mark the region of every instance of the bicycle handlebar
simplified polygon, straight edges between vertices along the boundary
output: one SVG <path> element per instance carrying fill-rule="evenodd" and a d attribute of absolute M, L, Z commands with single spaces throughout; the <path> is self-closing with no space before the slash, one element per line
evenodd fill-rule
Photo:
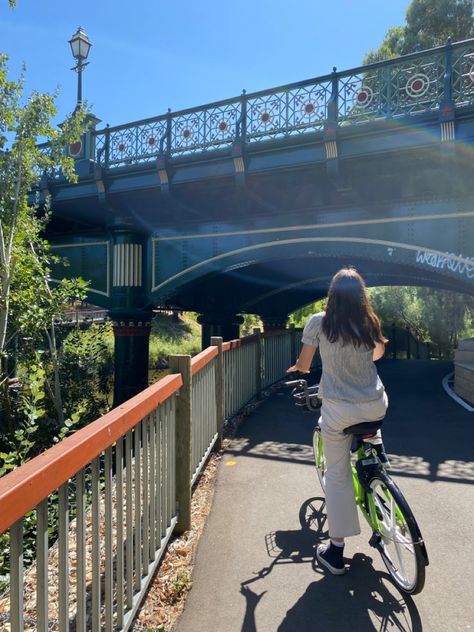
<path fill-rule="evenodd" d="M 304 406 L 311 411 L 315 411 L 319 409 L 321 405 L 321 401 L 318 395 L 319 388 L 319 384 L 309 387 L 306 380 L 302 378 L 296 380 L 292 380 L 285 382 L 285 386 L 291 387 L 291 385 L 295 387 L 292 394 L 296 402 L 295 402 L 297 406 Z"/>

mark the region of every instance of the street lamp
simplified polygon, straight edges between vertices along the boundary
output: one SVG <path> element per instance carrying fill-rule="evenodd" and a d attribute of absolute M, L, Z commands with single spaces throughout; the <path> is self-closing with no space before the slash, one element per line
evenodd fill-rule
<path fill-rule="evenodd" d="M 85 62 L 89 53 L 91 46 L 89 39 L 82 27 L 79 27 L 77 31 L 69 41 L 73 56 L 77 62 L 76 66 L 71 69 L 77 71 L 78 77 L 77 100 L 76 109 L 79 109 L 82 105 L 82 72 L 84 68 L 90 62 Z"/>

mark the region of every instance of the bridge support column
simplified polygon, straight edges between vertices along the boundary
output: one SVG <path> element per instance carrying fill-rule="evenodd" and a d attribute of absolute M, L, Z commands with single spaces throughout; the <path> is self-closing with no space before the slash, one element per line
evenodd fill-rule
<path fill-rule="evenodd" d="M 261 316 L 261 320 L 262 320 L 265 332 L 273 331 L 277 331 L 281 330 L 286 329 L 287 325 L 288 318 L 285 314 L 285 316 Z"/>
<path fill-rule="evenodd" d="M 115 342 L 114 357 L 114 407 L 122 403 L 148 387 L 149 349 L 149 341 L 151 326 L 150 320 L 146 321 L 125 320 L 114 321 L 113 329 Z"/>
<path fill-rule="evenodd" d="M 222 337 L 223 341 L 226 341 L 238 338 L 240 334 L 240 326 L 243 322 L 243 317 L 235 314 L 217 313 L 203 313 L 198 318 L 198 322 L 202 328 L 202 348 L 209 346 L 211 338 L 217 336 Z"/>
<path fill-rule="evenodd" d="M 114 406 L 119 405 L 148 386 L 148 369 L 150 328 L 152 313 L 143 309 L 147 302 L 145 289 L 147 284 L 146 277 L 147 272 L 146 263 L 147 236 L 138 232 L 130 219 L 116 216 L 111 227 L 113 250 L 112 307 L 109 314 L 114 324 L 115 347 L 114 360 L 115 367 L 114 376 Z"/>

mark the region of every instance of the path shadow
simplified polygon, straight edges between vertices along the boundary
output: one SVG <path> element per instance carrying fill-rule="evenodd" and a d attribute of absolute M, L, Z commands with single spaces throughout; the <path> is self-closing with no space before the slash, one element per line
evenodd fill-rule
<path fill-rule="evenodd" d="M 389 454 L 392 474 L 396 476 L 474 485 L 474 461 L 471 449 L 474 433 L 472 421 L 474 414 L 465 410 L 451 399 L 442 388 L 442 380 L 453 368 L 450 361 L 397 360 L 383 359 L 378 364 L 378 370 L 389 396 L 389 406 L 383 429 L 385 447 Z M 232 455 L 313 466 L 312 433 L 318 413 L 309 412 L 294 406 L 290 390 L 282 387 L 242 424 L 228 452 Z M 307 376 L 309 385 L 319 381 L 319 372 Z"/>
<path fill-rule="evenodd" d="M 325 501 L 324 497 L 311 497 L 304 502 L 298 512 L 301 529 L 271 532 L 265 536 L 266 552 L 271 561 L 251 577 L 241 582 L 240 592 L 247 602 L 241 632 L 257 632 L 256 617 L 257 606 L 266 593 L 264 579 L 281 564 L 304 563 L 310 564 L 319 578 L 309 585 L 306 591 L 289 611 L 279 626 L 274 628 L 280 632 L 294 632 L 298 630 L 321 632 L 373 632 L 380 632 L 391 629 L 401 632 L 422 632 L 420 616 L 411 597 L 401 594 L 392 583 L 388 573 L 376 571 L 372 565 L 372 558 L 359 553 L 350 560 L 349 571 L 343 577 L 335 577 L 319 566 L 316 557 L 316 548 L 319 542 L 327 539 Z M 264 582 L 258 586 L 259 580 Z"/>
<path fill-rule="evenodd" d="M 241 582 L 241 586 L 245 587 L 268 576 L 277 565 L 292 563 L 307 563 L 314 564 L 316 547 L 321 541 L 327 539 L 328 535 L 326 530 L 325 499 L 321 497 L 313 497 L 304 502 L 299 511 L 299 518 L 301 526 L 300 530 L 277 531 L 268 533 L 265 537 L 265 544 L 268 557 L 273 561 L 255 573 L 253 577 Z"/>
<path fill-rule="evenodd" d="M 381 632 L 388 630 L 397 630 L 401 632 L 422 632 L 422 625 L 420 616 L 412 598 L 406 594 L 402 596 L 391 582 L 387 573 L 375 571 L 372 565 L 372 558 L 358 552 L 350 562 L 350 569 L 345 575 L 337 577 L 318 569 L 322 575 L 319 580 L 312 582 L 302 596 L 287 613 L 284 619 L 276 629 L 279 632 L 293 632 L 300 630 L 315 632 Z"/>

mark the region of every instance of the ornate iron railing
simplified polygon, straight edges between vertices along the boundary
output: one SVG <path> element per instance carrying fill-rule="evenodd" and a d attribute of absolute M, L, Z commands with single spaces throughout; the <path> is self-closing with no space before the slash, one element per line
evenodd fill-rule
<path fill-rule="evenodd" d="M 341 72 L 334 72 L 325 76 L 254 93 L 193 108 L 115 127 L 111 127 L 95 132 L 96 161 L 106 167 L 122 166 L 149 162 L 160 156 L 175 157 L 231 148 L 235 142 L 254 143 L 321 132 L 326 128 L 360 124 L 381 119 L 391 119 L 436 111 L 447 105 L 457 108 L 472 105 L 474 100 L 474 40 L 468 40 Z"/>

